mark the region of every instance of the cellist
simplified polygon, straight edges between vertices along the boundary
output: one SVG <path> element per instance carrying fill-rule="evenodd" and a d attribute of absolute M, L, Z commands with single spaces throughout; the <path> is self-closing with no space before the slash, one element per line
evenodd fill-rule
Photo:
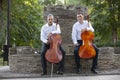
<path fill-rule="evenodd" d="M 74 48 L 74 54 L 76 66 L 76 73 L 79 74 L 81 73 L 81 68 L 80 59 L 82 58 L 80 58 L 78 53 L 79 49 L 83 42 L 81 38 L 81 33 L 85 31 L 85 30 L 89 30 L 93 32 L 94 32 L 94 30 L 91 24 L 91 23 L 86 20 L 84 20 L 84 14 L 82 12 L 78 12 L 77 15 L 77 21 L 78 22 L 74 23 L 72 30 L 72 40 L 75 47 Z M 91 71 L 94 73 L 97 73 L 96 69 L 97 65 L 98 55 L 99 50 L 98 49 L 94 44 L 93 46 L 95 50 L 96 54 L 96 55 L 93 59 Z M 89 27 L 88 25 L 89 23 Z"/>
<path fill-rule="evenodd" d="M 49 40 L 48 42 L 48 37 L 52 35 L 53 34 L 61 34 L 60 26 L 58 23 L 57 26 L 55 22 L 54 24 L 54 16 L 52 14 L 48 14 L 47 17 L 47 23 L 46 24 L 42 26 L 41 31 L 40 38 L 43 43 L 42 45 L 41 54 L 41 58 L 42 70 L 43 70 L 41 74 L 42 75 L 46 75 L 47 73 L 47 68 L 46 70 L 47 66 L 47 62 L 45 58 L 45 54 L 46 52 L 50 47 Z M 63 58 L 62 59 L 58 64 L 59 64 L 57 74 L 63 74 L 64 64 L 64 60 L 65 52 L 61 46 L 61 44 L 59 47 L 62 53 Z"/>

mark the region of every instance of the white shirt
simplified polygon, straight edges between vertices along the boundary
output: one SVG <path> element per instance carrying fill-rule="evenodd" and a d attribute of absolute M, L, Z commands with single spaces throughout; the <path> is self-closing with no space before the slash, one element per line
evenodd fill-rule
<path fill-rule="evenodd" d="M 86 29 L 91 31 L 94 32 L 94 30 L 91 24 L 89 23 L 88 25 L 88 21 L 86 21 L 84 20 L 82 24 L 78 22 L 77 22 L 73 25 L 72 32 L 72 39 L 74 44 L 77 44 L 77 40 L 81 40 L 81 30 L 86 28 Z"/>
<path fill-rule="evenodd" d="M 60 34 L 61 32 L 59 24 L 56 25 L 56 23 L 54 23 L 50 26 L 49 27 L 48 23 L 44 25 L 43 25 L 41 29 L 41 34 L 40 35 L 41 37 L 40 38 L 43 43 L 47 43 L 48 42 L 47 38 L 48 40 L 48 36 L 50 33 L 55 34 Z"/>

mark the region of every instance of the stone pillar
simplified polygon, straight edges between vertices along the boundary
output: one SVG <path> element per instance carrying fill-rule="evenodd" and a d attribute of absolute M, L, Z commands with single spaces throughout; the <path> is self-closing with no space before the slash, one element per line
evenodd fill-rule
<path fill-rule="evenodd" d="M 44 18 L 46 22 L 46 18 L 49 13 L 53 14 L 55 17 L 58 16 L 59 16 L 59 23 L 58 21 L 59 25 L 60 23 L 62 34 L 61 33 L 63 41 L 62 45 L 67 53 L 68 54 L 69 54 L 68 51 L 69 53 L 68 49 L 68 45 L 70 44 L 74 44 L 72 42 L 71 34 L 73 25 L 77 20 L 76 19 L 76 15 L 78 11 L 79 11 L 83 12 L 85 16 L 87 15 L 87 11 L 88 11 L 86 7 L 76 6 L 78 7 L 74 6 L 67 6 L 58 5 L 54 6 L 47 6 L 49 7 L 45 8 L 44 13 Z"/>

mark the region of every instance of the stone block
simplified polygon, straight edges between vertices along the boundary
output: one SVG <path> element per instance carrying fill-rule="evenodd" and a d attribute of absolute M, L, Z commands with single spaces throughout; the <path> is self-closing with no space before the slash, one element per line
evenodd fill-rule
<path fill-rule="evenodd" d="M 22 55 L 16 54 L 11 54 L 10 52 L 9 58 L 9 64 L 11 71 L 16 72 L 31 73 L 38 73 L 42 72 L 41 66 L 40 55 L 40 54 L 32 52 L 34 53 L 30 54 L 32 53 L 28 54 L 30 53 L 25 54 L 27 53 L 22 53 Z M 120 67 L 120 55 L 118 54 L 114 54 L 113 49 L 115 48 L 109 47 L 105 47 L 103 48 L 104 47 L 100 48 L 100 50 L 98 58 L 98 69 L 101 70 L 117 69 L 119 69 Z M 73 53 L 69 53 L 68 55 L 68 52 L 65 56 L 65 63 L 64 67 L 65 69 L 65 73 L 74 73 L 76 72 L 76 68 L 75 59 Z M 81 59 L 81 61 L 82 71 L 87 73 L 88 72 L 89 72 L 92 66 L 92 59 L 87 60 L 83 59 Z M 47 62 L 47 68 L 48 74 L 50 74 L 52 65 L 51 63 Z M 56 73 L 58 66 L 58 64 L 54 64 L 54 71 L 52 72 Z M 15 48 L 14 47 L 12 51 L 12 48 L 10 49 L 11 51 L 9 51 L 13 53 L 14 53 L 15 49 L 14 51 Z M 23 52 L 22 50 L 21 52 Z M 25 50 L 24 52 L 26 52 Z"/>

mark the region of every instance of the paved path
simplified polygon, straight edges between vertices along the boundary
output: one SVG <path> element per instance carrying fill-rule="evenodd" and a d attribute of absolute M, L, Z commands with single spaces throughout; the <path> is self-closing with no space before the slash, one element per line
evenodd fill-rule
<path fill-rule="evenodd" d="M 1 80 L 120 80 L 120 75 L 99 75 L 97 76 L 80 76 L 66 77 L 54 77 L 50 78 L 52 77 L 48 78 L 19 78 L 5 79 L 0 79 Z"/>
<path fill-rule="evenodd" d="M 99 74 L 94 74 L 90 73 L 82 74 L 68 73 L 64 73 L 66 74 L 60 75 L 54 74 L 52 78 L 50 75 L 40 76 L 40 73 L 28 73 L 30 74 L 26 73 L 19 73 L 11 72 L 9 68 L 9 66 L 0 66 L 0 80 L 120 80 L 120 69 L 116 70 L 103 71 L 99 71 Z"/>

